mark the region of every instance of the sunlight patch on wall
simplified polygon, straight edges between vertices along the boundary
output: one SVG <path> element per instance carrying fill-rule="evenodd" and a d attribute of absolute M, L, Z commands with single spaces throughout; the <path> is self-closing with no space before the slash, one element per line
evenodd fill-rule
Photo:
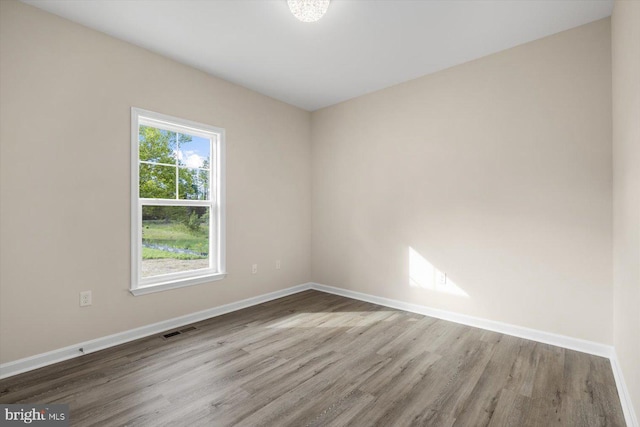
<path fill-rule="evenodd" d="M 470 297 L 467 293 L 455 284 L 445 273 L 438 270 L 428 261 L 414 249 L 409 246 L 409 270 L 410 286 L 434 291 L 447 294 L 464 297 Z"/>

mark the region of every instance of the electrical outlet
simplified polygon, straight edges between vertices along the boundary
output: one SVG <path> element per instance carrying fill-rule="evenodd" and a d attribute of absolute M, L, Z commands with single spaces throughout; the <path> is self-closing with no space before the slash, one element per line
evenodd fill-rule
<path fill-rule="evenodd" d="M 79 302 L 81 307 L 88 306 L 92 305 L 92 292 L 90 291 L 83 291 L 81 292 L 80 293 L 80 300 Z"/>
<path fill-rule="evenodd" d="M 441 285 L 446 285 L 447 281 L 447 277 L 445 273 L 440 271 L 437 271 L 436 276 L 437 283 Z"/>
<path fill-rule="evenodd" d="M 281 260 L 277 259 L 279 260 L 276 260 L 275 264 L 275 268 L 277 269 L 281 269 Z"/>
<path fill-rule="evenodd" d="M 257 274 L 258 270 L 258 266 L 257 264 L 253 264 L 252 267 L 252 274 Z"/>

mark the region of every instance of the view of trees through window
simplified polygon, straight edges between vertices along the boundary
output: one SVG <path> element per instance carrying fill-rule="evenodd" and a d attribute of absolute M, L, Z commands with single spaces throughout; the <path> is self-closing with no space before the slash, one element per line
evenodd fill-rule
<path fill-rule="evenodd" d="M 139 125 L 139 197 L 144 200 L 142 206 L 142 277 L 209 268 L 209 247 L 210 207 L 194 205 L 187 202 L 183 206 L 155 204 L 151 199 L 207 201 L 210 197 L 211 139 L 164 130 L 149 126 Z"/>

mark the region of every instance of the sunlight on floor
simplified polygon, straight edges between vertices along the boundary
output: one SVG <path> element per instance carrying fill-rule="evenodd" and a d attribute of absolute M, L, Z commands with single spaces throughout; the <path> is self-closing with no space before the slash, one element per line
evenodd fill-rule
<path fill-rule="evenodd" d="M 329 309 L 325 312 L 318 312 L 312 313 L 308 312 L 298 313 L 266 326 L 268 329 L 293 328 L 338 328 L 365 327 L 380 322 L 394 321 L 398 315 L 398 311 L 384 310 L 347 312 L 335 311 Z"/>
<path fill-rule="evenodd" d="M 410 286 L 434 291 L 447 294 L 469 298 L 469 295 L 452 281 L 450 277 L 445 276 L 444 273 L 438 270 L 428 261 L 415 250 L 409 246 L 409 270 Z"/>

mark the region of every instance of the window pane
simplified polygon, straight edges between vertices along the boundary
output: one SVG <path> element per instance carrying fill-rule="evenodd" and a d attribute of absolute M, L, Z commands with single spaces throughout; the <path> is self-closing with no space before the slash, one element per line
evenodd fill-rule
<path fill-rule="evenodd" d="M 207 169 L 210 167 L 211 159 L 211 143 L 210 139 L 186 134 L 181 134 L 179 143 L 178 160 L 180 166 L 191 168 L 200 168 Z"/>
<path fill-rule="evenodd" d="M 209 200 L 209 171 L 204 169 L 179 168 L 179 198 L 182 199 L 205 200 Z"/>
<path fill-rule="evenodd" d="M 142 206 L 142 277 L 148 277 L 180 272 L 209 268 L 209 207 L 163 206 Z"/>
<path fill-rule="evenodd" d="M 176 164 L 176 133 L 174 132 L 163 130 L 148 126 L 139 125 L 139 160 L 146 161 L 157 163 Z"/>
<path fill-rule="evenodd" d="M 139 197 L 144 198 L 176 199 L 176 167 L 172 166 L 156 165 L 141 163 L 139 171 L 140 175 L 140 188 Z"/>

